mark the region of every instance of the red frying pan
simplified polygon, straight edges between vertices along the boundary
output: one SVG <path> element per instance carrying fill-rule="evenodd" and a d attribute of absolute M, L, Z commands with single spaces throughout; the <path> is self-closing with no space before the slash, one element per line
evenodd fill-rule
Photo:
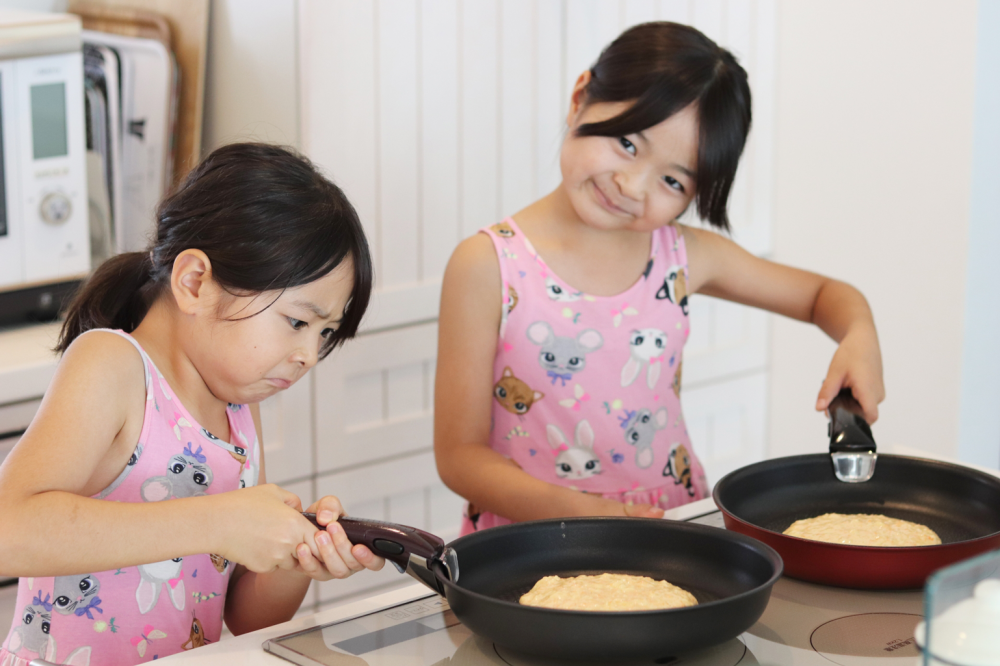
<path fill-rule="evenodd" d="M 922 587 L 930 573 L 949 564 L 1000 547 L 1000 479 L 963 466 L 909 457 L 877 454 L 874 440 L 857 404 L 847 390 L 831 403 L 830 454 L 814 454 L 779 458 L 750 465 L 730 473 L 717 483 L 713 495 L 728 529 L 756 538 L 774 548 L 784 560 L 786 575 L 808 581 L 844 587 L 874 589 L 901 589 Z M 796 520 L 833 512 L 846 514 L 877 513 L 926 525 L 940 536 L 942 545 L 901 548 L 858 546 L 811 541 L 781 534 Z"/>

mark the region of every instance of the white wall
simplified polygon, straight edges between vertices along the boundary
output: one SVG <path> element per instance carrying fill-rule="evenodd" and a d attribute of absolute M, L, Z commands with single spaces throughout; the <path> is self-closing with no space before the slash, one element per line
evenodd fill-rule
<path fill-rule="evenodd" d="M 206 88 L 203 133 L 203 155 L 222 144 L 245 140 L 267 141 L 294 146 L 299 146 L 299 127 L 296 18 L 297 14 L 297 0 L 211 0 L 206 73 Z"/>
<path fill-rule="evenodd" d="M 957 455 L 961 359 L 972 152 L 976 5 L 974 0 L 943 2 L 932 0 L 816 0 L 779 3 L 778 79 L 774 259 L 850 281 L 866 294 L 874 311 L 883 349 L 887 396 L 873 434 L 883 447 L 906 445 L 947 455 Z M 776 455 L 823 450 L 826 423 L 812 408 L 835 346 L 814 328 L 775 317 L 772 326 L 769 453 Z"/>
<path fill-rule="evenodd" d="M 1000 272 L 997 268 L 996 253 L 1000 243 L 1000 114 L 1000 42 L 995 37 L 1000 31 L 1000 4 L 994 0 L 979 0 L 973 159 L 969 227 L 969 251 L 966 284 L 959 454 L 963 460 L 996 468 L 1000 462 L 1000 319 Z"/>

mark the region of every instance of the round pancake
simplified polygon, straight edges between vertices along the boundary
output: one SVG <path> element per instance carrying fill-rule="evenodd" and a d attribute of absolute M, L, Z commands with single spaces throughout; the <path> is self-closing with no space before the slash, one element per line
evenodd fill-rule
<path fill-rule="evenodd" d="M 828 513 L 815 517 L 796 521 L 783 533 L 790 536 L 819 541 L 849 545 L 893 547 L 905 547 L 935 545 L 940 544 L 941 540 L 935 532 L 923 525 L 878 514 L 846 514 Z"/>
<path fill-rule="evenodd" d="M 539 580 L 530 591 L 520 598 L 520 604 L 556 609 L 594 611 L 637 611 L 676 608 L 698 604 L 696 598 L 688 592 L 665 581 L 658 581 L 645 576 L 606 573 L 598 575 L 584 575 L 566 578 L 547 576 Z"/>

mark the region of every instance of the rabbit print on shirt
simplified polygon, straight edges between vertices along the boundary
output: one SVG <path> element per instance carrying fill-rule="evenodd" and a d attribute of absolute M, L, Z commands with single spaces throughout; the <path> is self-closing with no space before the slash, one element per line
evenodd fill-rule
<path fill-rule="evenodd" d="M 183 579 L 183 557 L 178 557 L 170 560 L 138 566 L 140 577 L 140 582 L 136 592 L 136 598 L 141 614 L 145 614 L 152 610 L 156 605 L 163 588 L 167 589 L 172 604 L 178 610 L 184 610 L 185 604 L 185 587 Z"/>
<path fill-rule="evenodd" d="M 601 473 L 601 462 L 594 452 L 594 433 L 588 421 L 584 420 L 577 424 L 574 436 L 574 445 L 570 447 L 562 430 L 556 425 L 548 424 L 546 428 L 549 444 L 558 454 L 555 461 L 555 473 L 559 478 L 579 480 L 585 479 Z"/>
<path fill-rule="evenodd" d="M 621 382 L 622 387 L 631 385 L 641 373 L 644 368 L 648 368 L 646 382 L 648 388 L 653 389 L 656 385 L 660 377 L 662 361 L 667 342 L 667 335 L 664 331 L 654 328 L 646 328 L 631 331 L 629 339 L 630 358 L 622 369 Z"/>

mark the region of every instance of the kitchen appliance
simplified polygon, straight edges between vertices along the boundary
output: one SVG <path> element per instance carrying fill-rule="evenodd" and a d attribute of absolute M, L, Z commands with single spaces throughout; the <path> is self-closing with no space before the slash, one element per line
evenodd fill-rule
<path fill-rule="evenodd" d="M 672 521 L 602 517 L 546 520 L 508 525 L 464 536 L 446 546 L 441 539 L 420 530 L 379 522 L 345 518 L 339 521 L 351 542 L 364 544 L 448 599 L 452 612 L 473 632 L 508 648 L 529 654 L 585 661 L 650 658 L 726 642 L 752 625 L 764 610 L 771 588 L 781 575 L 781 560 L 773 550 L 750 538 L 727 531 Z M 673 583 L 691 592 L 698 600 L 696 607 L 636 612 L 582 612 L 523 606 L 517 600 L 546 575 L 570 576 L 605 572 L 641 575 Z"/>
<path fill-rule="evenodd" d="M 648 660 L 611 659 L 616 666 L 667 664 L 674 666 L 833 666 L 917 666 L 920 658 L 913 636 L 922 612 L 923 597 L 920 591 L 866 591 L 823 586 L 782 577 L 774 586 L 764 614 L 744 634 L 712 647 L 682 654 L 663 654 Z M 313 666 L 553 666 L 579 662 L 553 660 L 520 654 L 473 633 L 460 622 L 445 600 L 434 594 L 327 623 L 266 641 L 264 649 L 294 663 Z M 709 498 L 670 512 L 672 516 L 721 529 L 724 518 Z"/>
<path fill-rule="evenodd" d="M 0 10 L 0 210 L 0 324 L 25 318 L 55 316 L 61 302 L 72 292 L 90 269 L 90 258 L 84 132 L 83 90 L 80 19 L 72 15 Z"/>
<path fill-rule="evenodd" d="M 831 405 L 830 454 L 813 454 L 771 459 L 736 470 L 717 482 L 712 496 L 725 517 L 726 527 L 769 544 L 782 555 L 787 576 L 827 584 L 851 587 L 897 589 L 922 587 L 927 577 L 937 569 L 1000 546 L 1000 478 L 963 466 L 918 458 L 877 454 L 870 430 L 860 417 L 860 407 L 848 395 L 847 414 Z M 940 545 L 912 547 L 855 546 L 807 540 L 782 534 L 794 521 L 833 512 L 848 514 L 880 514 L 921 524 L 933 529 L 943 541 Z M 838 454 L 852 459 L 838 461 Z"/>

